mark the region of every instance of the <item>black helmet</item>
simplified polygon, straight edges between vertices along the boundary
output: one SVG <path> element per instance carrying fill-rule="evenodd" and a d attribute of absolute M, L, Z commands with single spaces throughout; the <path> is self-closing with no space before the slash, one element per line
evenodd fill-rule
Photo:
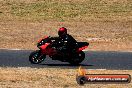
<path fill-rule="evenodd" d="M 61 27 L 60 29 L 59 27 L 58 35 L 61 36 L 68 34 L 67 33 L 67 29 L 65 27 Z"/>

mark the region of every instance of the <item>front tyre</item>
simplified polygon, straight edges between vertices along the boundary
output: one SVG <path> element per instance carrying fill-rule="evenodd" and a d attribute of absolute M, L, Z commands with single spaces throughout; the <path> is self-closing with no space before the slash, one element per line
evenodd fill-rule
<path fill-rule="evenodd" d="M 72 65 L 78 65 L 83 61 L 85 57 L 85 54 L 82 50 L 81 52 L 74 54 L 70 61 L 68 62 Z"/>
<path fill-rule="evenodd" d="M 33 64 L 38 64 L 42 62 L 46 57 L 46 55 L 42 55 L 39 50 L 35 50 L 37 51 L 32 52 L 29 57 L 29 61 Z"/>

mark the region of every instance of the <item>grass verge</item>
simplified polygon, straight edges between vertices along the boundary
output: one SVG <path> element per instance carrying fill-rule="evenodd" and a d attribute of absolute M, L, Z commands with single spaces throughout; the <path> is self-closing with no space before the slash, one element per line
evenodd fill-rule
<path fill-rule="evenodd" d="M 132 15 L 132 4 L 131 0 L 110 0 L 112 1 L 106 0 L 66 0 L 28 0 L 30 1 L 24 0 L 18 0 L 20 1 L 12 0 L 1 0 L 0 3 L 1 7 L 0 8 L 0 19 L 3 20 L 17 20 L 36 21 L 42 21 L 46 20 L 55 21 L 67 21 L 78 22 L 99 21 L 132 21 L 131 17 Z"/>
<path fill-rule="evenodd" d="M 83 86 L 79 86 L 76 82 L 76 79 L 77 69 L 69 69 L 51 68 L 33 68 L 20 67 L 18 68 L 12 68 L 8 67 L 10 68 L 0 68 L 0 87 L 5 88 L 30 88 L 28 87 L 35 88 L 41 88 L 52 87 L 59 88 L 57 87 L 63 88 L 70 87 L 75 88 L 79 87 L 86 88 L 104 88 L 122 88 L 130 88 L 132 87 L 132 83 L 126 84 L 93 84 L 87 84 Z M 93 70 L 88 70 L 88 69 L 86 70 L 88 74 L 128 74 L 132 75 L 132 70 Z"/>

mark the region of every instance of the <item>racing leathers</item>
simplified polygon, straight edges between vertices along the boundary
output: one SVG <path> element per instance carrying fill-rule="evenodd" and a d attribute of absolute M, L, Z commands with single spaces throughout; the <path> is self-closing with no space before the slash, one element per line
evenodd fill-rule
<path fill-rule="evenodd" d="M 66 53 L 70 52 L 71 53 L 75 48 L 76 50 L 77 44 L 76 45 L 77 42 L 71 35 L 67 34 L 65 35 L 64 35 L 58 38 L 60 39 L 59 43 L 59 47 L 58 47 L 60 51 L 64 52 L 62 53 Z"/>

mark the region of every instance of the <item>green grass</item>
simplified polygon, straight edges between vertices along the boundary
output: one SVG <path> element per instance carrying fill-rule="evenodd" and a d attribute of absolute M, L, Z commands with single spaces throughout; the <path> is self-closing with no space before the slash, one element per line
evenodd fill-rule
<path fill-rule="evenodd" d="M 126 2 L 121 2 L 124 0 L 120 0 L 116 2 L 111 2 L 108 0 L 83 0 L 82 2 L 78 0 L 79 1 L 75 0 L 69 1 L 69 2 L 65 0 L 43 0 L 45 1 L 39 0 L 35 2 L 32 2 L 28 3 L 20 1 L 14 1 L 2 0 L 0 3 L 1 7 L 0 8 L 0 18 L 4 20 L 3 17 L 8 19 L 9 18 L 20 20 L 38 20 L 43 21 L 43 20 L 62 21 L 112 21 L 117 20 L 115 21 L 126 20 L 132 20 L 132 19 L 129 18 L 132 16 L 132 4 L 131 0 L 129 0 Z"/>

